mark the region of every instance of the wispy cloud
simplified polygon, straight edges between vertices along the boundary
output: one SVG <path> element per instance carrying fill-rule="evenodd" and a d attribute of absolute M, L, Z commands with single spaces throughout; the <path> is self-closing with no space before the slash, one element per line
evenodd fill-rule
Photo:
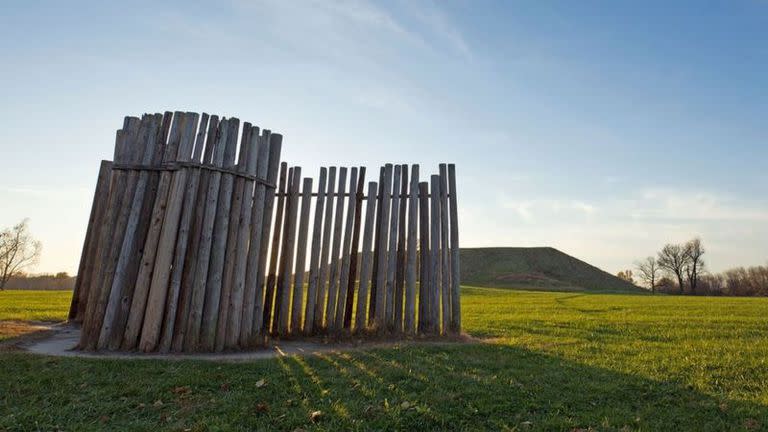
<path fill-rule="evenodd" d="M 597 211 L 597 207 L 584 201 L 552 198 L 548 199 L 514 200 L 502 194 L 497 201 L 500 207 L 504 209 L 512 210 L 514 214 L 524 221 L 530 223 L 545 220 L 552 220 L 553 218 L 567 220 L 577 217 L 581 218 L 593 216 Z"/>
<path fill-rule="evenodd" d="M 768 209 L 756 206 L 752 203 L 737 200 L 709 191 L 676 189 L 672 188 L 649 188 L 643 190 L 635 197 L 629 201 L 631 208 L 631 217 L 635 219 L 643 219 L 719 221 L 768 221 Z"/>
<path fill-rule="evenodd" d="M 445 43 L 452 49 L 467 58 L 472 58 L 472 51 L 461 30 L 457 24 L 445 13 L 439 5 L 432 1 L 422 1 L 418 2 L 408 1 L 406 4 L 411 12 L 419 23 L 424 27 L 440 42 Z"/>

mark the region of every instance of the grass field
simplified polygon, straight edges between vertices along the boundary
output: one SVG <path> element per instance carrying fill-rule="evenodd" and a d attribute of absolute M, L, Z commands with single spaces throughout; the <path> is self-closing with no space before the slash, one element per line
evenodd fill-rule
<path fill-rule="evenodd" d="M 94 360 L 39 357 L 20 353 L 0 353 L 0 430 L 148 430 L 250 430 L 272 428 L 285 430 L 414 429 L 566 430 L 618 430 L 675 431 L 766 430 L 768 422 L 768 299 L 704 298 L 511 291 L 480 288 L 463 289 L 464 329 L 486 343 L 436 346 L 417 345 L 305 357 L 291 357 L 240 364 L 196 361 Z M 66 311 L 67 299 L 56 296 L 40 303 L 50 307 L 57 302 Z M 0 320 L 16 310 L 0 299 Z"/>

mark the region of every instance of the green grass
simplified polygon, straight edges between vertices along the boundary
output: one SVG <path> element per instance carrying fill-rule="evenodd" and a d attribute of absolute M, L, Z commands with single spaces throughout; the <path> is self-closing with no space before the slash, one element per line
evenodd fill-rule
<path fill-rule="evenodd" d="M 511 288 L 531 290 L 578 291 L 601 293 L 646 293 L 646 291 L 600 269 L 551 247 L 520 248 L 516 247 L 502 247 L 498 248 L 461 248 L 461 259 L 462 281 L 468 285 L 487 287 Z"/>
<path fill-rule="evenodd" d="M 390 430 L 479 429 L 502 430 L 616 430 L 675 431 L 766 430 L 768 418 L 768 299 L 718 298 L 530 292 L 477 288 L 463 289 L 464 329 L 475 336 L 490 339 L 491 343 L 435 346 L 420 345 L 304 357 L 292 357 L 238 364 L 197 361 L 99 360 L 40 357 L 18 353 L 0 353 L 0 430 L 158 430 L 359 429 Z M 324 413 L 315 423 L 309 418 L 312 411 Z"/>
<path fill-rule="evenodd" d="M 66 321 L 72 295 L 72 291 L 45 291 L 23 290 L 5 290 L 0 292 L 0 320 L 39 321 Z"/>

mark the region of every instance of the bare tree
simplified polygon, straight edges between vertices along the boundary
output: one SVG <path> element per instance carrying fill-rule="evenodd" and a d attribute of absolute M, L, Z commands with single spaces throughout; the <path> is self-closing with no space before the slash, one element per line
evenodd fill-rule
<path fill-rule="evenodd" d="M 650 256 L 636 263 L 636 267 L 639 279 L 647 286 L 651 289 L 652 293 L 656 293 L 657 282 L 661 274 L 661 269 L 654 257 Z"/>
<path fill-rule="evenodd" d="M 634 284 L 633 274 L 632 270 L 628 269 L 626 270 L 622 270 L 617 273 L 617 277 L 632 284 Z"/>
<path fill-rule="evenodd" d="M 689 261 L 689 256 L 686 248 L 684 245 L 674 244 L 666 244 L 658 254 L 657 262 L 658 266 L 676 277 L 678 282 L 679 293 L 683 294 L 686 273 Z"/>
<path fill-rule="evenodd" d="M 36 262 L 40 254 L 41 248 L 41 243 L 33 238 L 29 233 L 26 219 L 11 228 L 0 231 L 0 290 L 3 290 L 9 279 L 26 267 Z"/>
<path fill-rule="evenodd" d="M 686 243 L 684 247 L 687 255 L 688 264 L 686 267 L 686 272 L 691 290 L 691 294 L 695 294 L 700 276 L 704 270 L 704 262 L 702 258 L 705 251 L 700 238 L 694 238 L 694 239 Z"/>

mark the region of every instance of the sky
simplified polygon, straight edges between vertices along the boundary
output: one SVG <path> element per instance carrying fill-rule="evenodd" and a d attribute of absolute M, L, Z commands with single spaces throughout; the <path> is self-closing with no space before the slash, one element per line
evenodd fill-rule
<path fill-rule="evenodd" d="M 125 115 L 181 110 L 233 116 L 284 135 L 283 159 L 313 174 L 323 165 L 366 165 L 372 170 L 386 162 L 421 164 L 423 173 L 436 172 L 438 162 L 456 162 L 462 246 L 553 246 L 614 274 L 667 244 L 701 236 L 707 251 L 705 258 L 710 271 L 768 263 L 768 3 L 764 0 L 615 2 L 611 1 L 330 1 L 267 0 L 132 2 L 28 0 L 0 2 L 0 228 L 28 217 L 31 231 L 43 244 L 42 257 L 32 272 L 76 272 L 100 159 L 111 159 L 115 133 Z"/>

